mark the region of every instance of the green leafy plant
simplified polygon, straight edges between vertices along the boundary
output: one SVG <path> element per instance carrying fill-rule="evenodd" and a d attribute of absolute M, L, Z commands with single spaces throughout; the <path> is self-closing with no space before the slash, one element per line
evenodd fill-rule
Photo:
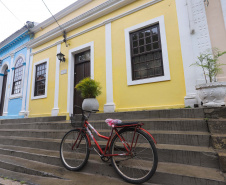
<path fill-rule="evenodd" d="M 222 68 L 221 66 L 226 64 L 224 64 L 218 63 L 219 59 L 222 55 L 226 54 L 226 51 L 222 52 L 218 50 L 220 49 L 214 48 L 213 47 L 212 53 L 209 52 L 205 53 L 201 53 L 198 57 L 198 61 L 197 61 L 191 65 L 198 66 L 202 68 L 206 83 L 207 83 L 207 76 L 209 77 L 209 81 L 212 82 L 216 82 L 216 76 L 221 73 L 222 73 Z"/>
<path fill-rule="evenodd" d="M 84 98 L 95 98 L 99 95 L 101 94 L 101 88 L 100 83 L 92 79 L 91 80 L 88 76 L 88 78 L 85 78 L 78 83 L 75 87 L 77 90 L 81 92 L 81 96 Z"/>

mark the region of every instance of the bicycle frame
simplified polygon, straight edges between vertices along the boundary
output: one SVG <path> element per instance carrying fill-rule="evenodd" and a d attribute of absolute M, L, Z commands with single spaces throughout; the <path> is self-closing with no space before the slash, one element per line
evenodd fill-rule
<path fill-rule="evenodd" d="M 109 137 L 102 135 L 87 121 L 84 122 L 84 127 L 89 135 L 92 139 L 97 147 L 99 151 L 99 153 L 97 153 L 101 156 L 107 157 L 123 155 L 130 155 L 132 148 L 133 144 L 135 143 L 135 147 L 138 139 L 139 135 L 137 136 L 136 141 L 134 142 L 136 130 L 137 129 L 142 128 L 140 127 L 144 124 L 135 124 L 131 127 L 135 127 L 134 135 L 133 138 L 131 146 L 129 146 L 129 145 L 124 138 L 119 135 L 118 132 L 119 132 L 117 128 L 121 128 L 128 127 L 130 126 L 118 126 L 112 127 L 112 129 Z M 107 154 L 108 149 L 109 151 L 109 146 L 113 137 L 113 133 L 115 130 L 115 134 L 118 135 L 118 136 L 122 143 L 126 151 L 126 153 L 118 154 Z M 97 136 L 106 140 L 107 140 L 107 143 L 105 147 L 104 152 L 97 141 L 90 130 L 90 129 L 97 134 Z M 78 137 L 73 146 L 77 143 L 79 136 Z M 89 146 L 91 146 L 91 142 L 89 138 Z M 80 129 L 81 131 L 82 133 L 82 129 Z M 78 146 L 80 143 L 79 141 Z M 83 132 L 85 132 L 84 129 Z"/>

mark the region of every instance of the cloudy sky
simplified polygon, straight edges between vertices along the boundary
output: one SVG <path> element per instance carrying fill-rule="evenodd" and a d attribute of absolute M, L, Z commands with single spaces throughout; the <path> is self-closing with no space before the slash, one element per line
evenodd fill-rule
<path fill-rule="evenodd" d="M 42 0 L 0 0 L 0 42 L 22 27 L 26 22 L 27 21 L 32 21 L 41 23 L 43 21 L 51 17 L 51 15 L 43 3 Z M 75 2 L 77 0 L 44 0 L 44 1 L 52 13 L 55 14 L 69 5 Z M 9 10 L 6 9 L 8 8 Z M 11 11 L 12 13 L 9 12 Z"/>

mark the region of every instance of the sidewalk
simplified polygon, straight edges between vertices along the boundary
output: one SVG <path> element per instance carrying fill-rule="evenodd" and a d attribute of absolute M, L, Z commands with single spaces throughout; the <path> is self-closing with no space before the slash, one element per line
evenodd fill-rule
<path fill-rule="evenodd" d="M 0 177 L 0 185 L 23 185 L 21 184 L 26 185 L 24 182 L 19 182 L 8 179 L 4 179 Z"/>

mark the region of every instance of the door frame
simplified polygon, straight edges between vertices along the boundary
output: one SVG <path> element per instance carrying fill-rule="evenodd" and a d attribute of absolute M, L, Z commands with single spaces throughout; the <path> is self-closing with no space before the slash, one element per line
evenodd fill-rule
<path fill-rule="evenodd" d="M 90 42 L 72 49 L 70 50 L 69 51 L 68 69 L 68 85 L 67 102 L 67 112 L 69 113 L 69 117 L 72 113 L 73 115 L 73 108 L 74 86 L 74 68 L 75 58 L 75 54 L 85 51 L 89 49 L 90 51 L 90 78 L 93 79 L 94 79 L 94 41 L 93 41 L 91 42 Z"/>
<path fill-rule="evenodd" d="M 10 74 L 7 75 L 6 85 L 5 94 L 4 103 L 2 116 L 8 111 L 4 109 L 6 109 L 6 101 L 8 101 L 8 88 L 7 88 L 9 84 L 7 83 L 9 83 L 8 79 L 9 81 L 9 76 Z M 0 73 L 3 74 L 4 74 L 6 68 L 8 67 L 8 71 L 10 69 L 9 64 L 9 62 L 4 62 L 4 63 L 1 68 Z M 0 102 L 1 100 L 2 92 L 3 78 L 0 78 Z"/>

